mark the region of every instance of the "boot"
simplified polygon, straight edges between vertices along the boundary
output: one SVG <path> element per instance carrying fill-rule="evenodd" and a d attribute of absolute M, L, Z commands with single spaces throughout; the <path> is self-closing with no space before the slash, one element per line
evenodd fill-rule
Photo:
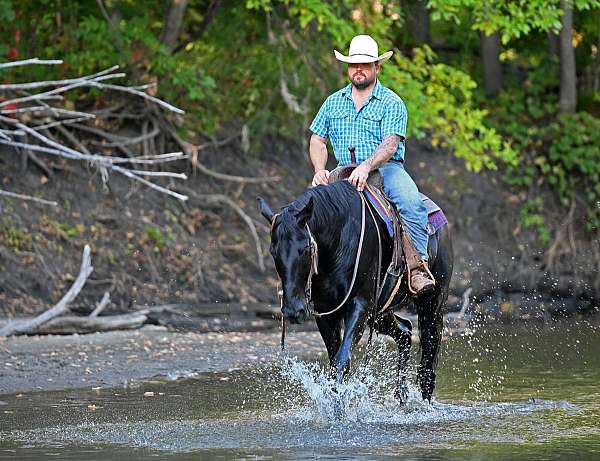
<path fill-rule="evenodd" d="M 427 265 L 427 262 L 422 262 L 420 265 L 411 270 L 411 277 L 410 284 L 412 289 L 415 293 L 415 295 L 419 295 L 433 291 L 435 287 L 435 281 Z"/>

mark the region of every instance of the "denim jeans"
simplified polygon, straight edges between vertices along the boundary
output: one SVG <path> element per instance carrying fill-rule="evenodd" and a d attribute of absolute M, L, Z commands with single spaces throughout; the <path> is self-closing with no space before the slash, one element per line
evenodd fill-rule
<path fill-rule="evenodd" d="M 384 184 L 384 190 L 388 196 L 395 204 L 404 222 L 417 251 L 423 260 L 427 262 L 428 256 L 427 250 L 428 240 L 428 216 L 426 207 L 423 203 L 417 187 L 415 183 L 406 171 L 402 162 L 394 161 L 389 161 L 378 169 L 383 176 Z"/>

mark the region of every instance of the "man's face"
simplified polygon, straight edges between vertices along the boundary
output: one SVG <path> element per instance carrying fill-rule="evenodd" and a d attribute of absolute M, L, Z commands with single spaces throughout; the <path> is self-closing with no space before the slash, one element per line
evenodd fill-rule
<path fill-rule="evenodd" d="M 354 64 L 348 64 L 348 75 L 353 85 L 358 89 L 364 89 L 370 86 L 374 81 L 381 67 L 380 63 L 362 63 Z"/>

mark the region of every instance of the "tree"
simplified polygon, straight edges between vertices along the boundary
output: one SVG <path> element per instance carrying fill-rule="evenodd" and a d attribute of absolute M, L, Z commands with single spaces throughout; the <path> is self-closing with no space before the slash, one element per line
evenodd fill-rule
<path fill-rule="evenodd" d="M 489 97 L 496 97 L 500 92 L 502 85 L 502 69 L 500 59 L 500 37 L 497 31 L 488 36 L 485 32 L 480 32 L 481 53 L 483 69 L 485 94 Z"/>
<path fill-rule="evenodd" d="M 188 0 L 171 0 L 161 37 L 162 42 L 169 50 L 173 50 L 177 43 L 177 39 L 179 35 L 183 18 L 188 4 Z"/>
<path fill-rule="evenodd" d="M 560 94 L 559 107 L 561 113 L 570 114 L 576 112 L 577 96 L 577 90 L 576 86 L 577 82 L 576 72 L 575 55 L 574 49 L 572 44 L 573 26 L 573 10 L 569 2 L 565 0 L 561 0 L 561 7 L 563 10 L 563 14 L 561 18 L 560 45 Z"/>

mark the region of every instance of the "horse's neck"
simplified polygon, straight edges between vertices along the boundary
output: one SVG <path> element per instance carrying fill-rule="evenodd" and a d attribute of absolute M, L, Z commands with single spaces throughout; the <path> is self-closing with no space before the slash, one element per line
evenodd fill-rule
<path fill-rule="evenodd" d="M 346 245 L 350 242 L 344 241 L 343 236 L 346 226 L 352 225 L 349 219 L 351 212 L 351 207 L 348 205 L 347 210 L 330 207 L 333 212 L 329 214 L 326 221 L 309 223 L 317 244 L 319 255 L 319 265 L 327 269 L 327 273 L 331 270 L 343 270 L 353 262 L 341 256 L 345 252 L 349 250 Z M 327 206 L 323 202 L 316 206 Z M 326 214 L 320 213 L 320 217 Z M 326 276 L 325 272 L 322 276 Z"/>

